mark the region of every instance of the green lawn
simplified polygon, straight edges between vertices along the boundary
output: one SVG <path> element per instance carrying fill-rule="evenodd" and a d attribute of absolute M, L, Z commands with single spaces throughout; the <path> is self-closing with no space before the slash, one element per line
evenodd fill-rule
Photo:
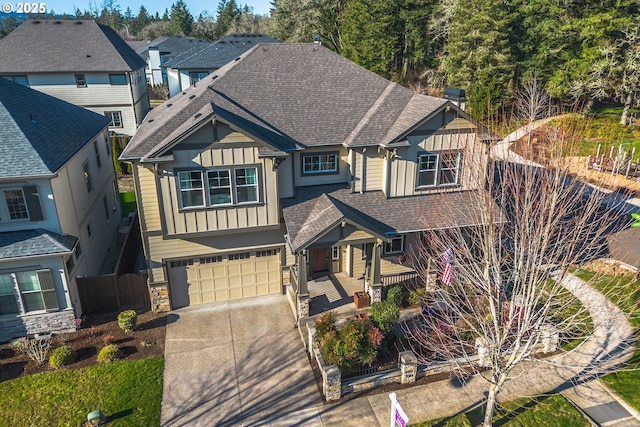
<path fill-rule="evenodd" d="M 515 427 L 575 427 L 590 426 L 589 422 L 561 395 L 539 397 L 534 399 L 522 399 L 501 404 L 496 412 L 493 423 L 494 427 L 504 426 Z M 482 424 L 484 414 L 482 407 L 469 412 L 451 417 L 416 424 L 415 427 L 472 427 Z"/>
<path fill-rule="evenodd" d="M 122 210 L 122 217 L 126 217 L 132 212 L 136 211 L 136 196 L 134 191 L 130 191 L 126 192 L 121 192 L 120 194 Z"/>
<path fill-rule="evenodd" d="M 31 375 L 0 383 L 0 426 L 63 426 L 78 427 L 85 421 L 87 414 L 99 408 L 112 420 L 108 426 L 159 426 L 162 391 L 163 359 L 159 357 L 132 361 L 122 361 L 106 365 L 98 365 L 76 370 L 69 369 L 48 373 Z"/>
<path fill-rule="evenodd" d="M 604 293 L 627 314 L 631 324 L 636 332 L 640 326 L 640 319 L 638 315 L 638 303 L 640 303 L 640 282 L 635 282 L 632 275 L 615 277 L 593 273 L 588 271 L 574 272 L 579 277 L 593 285 Z M 636 351 L 627 368 L 619 372 L 608 375 L 602 379 L 605 383 L 633 407 L 640 412 L 640 394 L 637 389 L 640 382 L 640 371 L 638 367 L 640 363 L 640 349 L 636 342 Z"/>

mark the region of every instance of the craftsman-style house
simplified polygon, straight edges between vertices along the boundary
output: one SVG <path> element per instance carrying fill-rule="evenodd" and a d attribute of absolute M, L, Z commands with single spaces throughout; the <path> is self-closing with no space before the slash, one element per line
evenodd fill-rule
<path fill-rule="evenodd" d="M 376 75 L 316 44 L 260 44 L 152 111 L 120 158 L 133 164 L 144 247 L 155 308 L 176 308 L 196 304 L 287 292 L 303 317 L 308 311 L 307 275 L 323 271 L 366 277 L 364 282 L 374 301 L 380 298 L 381 275 L 408 270 L 401 261 L 425 229 L 477 225 L 469 195 L 483 188 L 486 151 L 478 125 L 447 99 L 420 95 Z"/>
<path fill-rule="evenodd" d="M 90 20 L 37 20 L 29 19 L 0 41 L 0 78 L 7 79 L 106 116 L 110 119 L 109 131 L 132 136 L 150 108 L 145 75 L 145 61 L 109 27 Z"/>
<path fill-rule="evenodd" d="M 82 313 L 75 277 L 98 275 L 109 246 L 119 224 L 120 212 L 118 192 L 107 132 L 109 121 L 106 117 L 4 79 L 0 79 L 0 342 L 26 335 L 75 330 L 75 321 Z"/>

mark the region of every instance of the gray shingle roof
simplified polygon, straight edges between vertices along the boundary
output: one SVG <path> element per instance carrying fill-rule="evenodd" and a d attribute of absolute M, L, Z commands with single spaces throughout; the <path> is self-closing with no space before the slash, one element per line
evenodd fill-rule
<path fill-rule="evenodd" d="M 345 183 L 327 186 L 297 187 L 296 197 L 281 200 L 286 227 L 293 250 L 298 251 L 331 226 L 344 218 L 381 236 L 422 230 L 439 229 L 477 225 L 483 223 L 478 206 L 478 191 L 456 191 L 387 199 L 381 191 L 353 193 Z"/>
<path fill-rule="evenodd" d="M 135 51 L 143 58 L 148 58 L 148 52 L 150 47 L 154 47 L 158 49 L 161 57 L 166 58 L 173 58 L 193 48 L 197 45 L 210 45 L 205 40 L 190 37 L 186 37 L 178 35 L 176 35 L 169 37 L 155 40 L 140 47 Z"/>
<path fill-rule="evenodd" d="M 74 154 L 108 126 L 110 120 L 106 117 L 34 90 L 22 86 L 0 77 L 0 177 L 19 176 L 47 175 L 55 172 L 67 162 Z"/>
<path fill-rule="evenodd" d="M 278 43 L 278 41 L 264 34 L 230 34 L 213 43 L 207 44 L 200 44 L 192 49 L 177 56 L 163 65 L 164 68 L 206 70 L 216 69 L 233 60 L 259 43 Z"/>
<path fill-rule="evenodd" d="M 41 229 L 28 230 L 0 232 L 0 260 L 14 258 L 44 255 L 66 254 L 72 251 L 77 239 L 71 236 L 65 236 Z"/>
<path fill-rule="evenodd" d="M 145 66 L 145 61 L 110 28 L 90 20 L 28 20 L 0 41 L 0 73 L 76 72 L 120 72 L 133 71 Z"/>
<path fill-rule="evenodd" d="M 176 141 L 167 137 L 206 104 L 212 104 L 215 115 L 233 124 L 279 149 L 285 151 L 307 146 L 336 144 L 359 145 L 390 144 L 449 102 L 444 99 L 415 94 L 410 90 L 389 81 L 353 63 L 324 47 L 313 44 L 274 44 L 258 45 L 190 88 L 151 111 L 123 153 L 123 158 L 134 159 L 156 155 Z M 172 113 L 166 106 L 172 103 Z"/>

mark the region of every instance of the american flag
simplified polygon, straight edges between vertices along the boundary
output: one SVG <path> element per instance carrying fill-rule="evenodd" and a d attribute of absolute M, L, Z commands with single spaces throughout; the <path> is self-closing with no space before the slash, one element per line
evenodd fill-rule
<path fill-rule="evenodd" d="M 453 284 L 454 275 L 452 263 L 452 249 L 448 249 L 440 255 L 440 259 L 443 265 L 441 276 L 440 278 L 443 283 L 449 286 Z"/>

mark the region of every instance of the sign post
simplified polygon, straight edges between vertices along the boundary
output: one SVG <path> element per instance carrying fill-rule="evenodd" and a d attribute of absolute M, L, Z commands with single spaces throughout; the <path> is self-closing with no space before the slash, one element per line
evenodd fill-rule
<path fill-rule="evenodd" d="M 402 409 L 396 398 L 396 393 L 390 393 L 389 395 L 391 402 L 390 427 L 406 427 L 408 423 L 409 419 L 405 413 Z"/>

